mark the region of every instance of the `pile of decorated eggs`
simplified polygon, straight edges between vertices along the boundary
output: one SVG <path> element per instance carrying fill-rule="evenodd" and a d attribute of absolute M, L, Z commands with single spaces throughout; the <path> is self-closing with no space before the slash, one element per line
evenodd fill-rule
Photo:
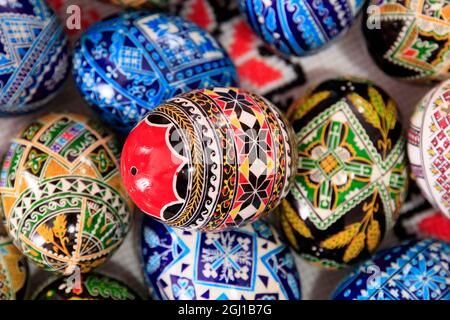
<path fill-rule="evenodd" d="M 139 300 L 141 299 L 136 292 L 120 281 L 113 278 L 95 273 L 90 273 L 83 276 L 82 280 L 77 284 L 75 279 L 61 277 L 52 280 L 37 291 L 34 296 L 34 300 Z"/>
<path fill-rule="evenodd" d="M 450 133 L 448 129 L 450 124 L 450 80 L 447 80 L 430 91 L 419 103 L 411 119 L 411 123 L 408 133 L 408 154 L 413 175 L 423 194 L 430 203 L 441 210 L 446 216 L 450 218 L 450 181 L 447 172 L 450 165 L 449 149 L 450 141 Z"/>
<path fill-rule="evenodd" d="M 46 103 L 55 95 L 62 86 L 67 75 L 69 66 L 68 58 L 67 38 L 59 21 L 56 16 L 43 0 L 16 0 L 14 1 L 3 1 L 0 6 L 0 18 L 1 22 L 0 35 L 0 115 L 20 114 L 34 110 Z"/>
<path fill-rule="evenodd" d="M 83 34 L 74 51 L 73 64 L 73 74 L 79 90 L 88 103 L 93 106 L 105 122 L 125 135 L 143 118 L 148 111 L 153 109 L 165 100 L 177 94 L 199 88 L 236 85 L 238 80 L 234 66 L 225 51 L 213 37 L 193 23 L 178 17 L 159 13 L 150 13 L 143 11 L 132 11 L 123 13 L 93 25 Z"/>
<path fill-rule="evenodd" d="M 446 2 L 426 2 L 419 4 L 415 2 L 392 0 L 370 0 L 363 24 L 363 31 L 369 52 L 376 63 L 383 71 L 392 76 L 407 80 L 422 82 L 441 81 L 450 77 L 448 65 L 450 61 L 449 49 L 450 33 L 450 26 L 448 22 L 450 12 Z"/>
<path fill-rule="evenodd" d="M 7 235 L 0 224 L 0 300 L 14 300 L 23 298 L 25 293 L 27 281 L 28 271 L 27 265 L 24 257 L 20 252 L 13 244 L 11 240 Z"/>
<path fill-rule="evenodd" d="M 103 263 L 120 245 L 129 229 L 132 204 L 126 193 L 119 175 L 118 162 L 120 147 L 114 135 L 97 122 L 80 115 L 70 114 L 50 114 L 32 122 L 14 138 L 4 159 L 0 177 L 0 188 L 2 208 L 8 230 L 18 248 L 39 266 L 44 269 L 70 275 L 75 271 L 86 272 Z"/>
<path fill-rule="evenodd" d="M 121 171 L 123 180 L 129 194 L 139 208 L 151 216 L 171 226 L 191 230 L 211 231 L 241 226 L 262 216 L 273 210 L 288 191 L 295 164 L 294 139 L 291 130 L 275 106 L 261 96 L 234 88 L 217 88 L 210 90 L 199 90 L 177 96 L 167 101 L 149 113 L 131 132 L 124 145 L 121 161 Z"/>
<path fill-rule="evenodd" d="M 291 55 L 302 56 L 313 53 L 326 46 L 333 40 L 345 33 L 353 23 L 363 4 L 363 0 L 356 0 L 342 1 L 338 3 L 328 0 L 324 0 L 317 3 L 312 0 L 295 0 L 275 1 L 253 0 L 239 0 L 239 4 L 242 12 L 247 18 L 248 23 L 253 29 L 265 42 L 276 50 L 286 55 Z"/>
<path fill-rule="evenodd" d="M 332 297 L 337 300 L 448 300 L 450 296 L 450 272 L 449 268 L 450 258 L 450 243 L 434 240 L 424 240 L 422 241 L 411 241 L 377 253 L 375 257 L 354 270 L 350 276 L 344 280 Z"/>
<path fill-rule="evenodd" d="M 406 146 L 396 104 L 383 90 L 371 82 L 355 79 L 339 78 L 321 83 L 294 105 L 291 111 L 293 127 L 296 132 L 298 159 L 294 185 L 286 199 L 282 202 L 279 215 L 283 231 L 291 244 L 304 258 L 318 264 L 333 268 L 339 267 L 366 258 L 375 251 L 383 237 L 392 227 L 397 217 L 406 192 L 407 173 L 406 166 Z"/>
<path fill-rule="evenodd" d="M 202 233 L 185 231 L 164 225 L 149 217 L 144 217 L 141 240 L 143 268 L 146 279 L 149 285 L 151 295 L 156 299 L 183 300 L 281 300 L 289 299 L 299 301 L 301 294 L 300 281 L 294 258 L 289 249 L 280 239 L 274 228 L 260 220 L 241 228 L 214 233 Z"/>

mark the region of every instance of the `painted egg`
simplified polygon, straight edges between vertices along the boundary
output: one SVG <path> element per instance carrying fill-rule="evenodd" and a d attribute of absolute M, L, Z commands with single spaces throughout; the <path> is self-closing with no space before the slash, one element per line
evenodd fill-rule
<path fill-rule="evenodd" d="M 406 194 L 407 179 L 406 158 L 406 142 L 402 135 L 402 127 L 399 121 L 396 103 L 379 87 L 368 81 L 356 79 L 338 78 L 321 83 L 302 99 L 293 105 L 292 112 L 293 125 L 297 138 L 298 161 L 295 182 L 287 198 L 283 200 L 279 215 L 284 232 L 292 245 L 305 259 L 326 267 L 337 268 L 365 258 L 375 251 L 385 234 L 393 227 Z"/>
<path fill-rule="evenodd" d="M 26 113 L 36 109 L 49 101 L 61 88 L 68 73 L 68 51 L 67 40 L 62 27 L 56 16 L 43 0 L 10 0 L 0 2 L 0 18 L 1 22 L 0 35 L 0 115 L 6 115 Z"/>
<path fill-rule="evenodd" d="M 450 17 L 450 10 L 446 2 L 425 1 L 419 5 L 415 2 L 392 0 L 371 0 L 364 18 L 363 31 L 369 52 L 377 65 L 387 74 L 398 78 L 420 82 L 441 81 L 450 77 L 450 72 L 448 66 L 450 62 L 449 48 L 450 44 L 450 25 L 448 21 Z"/>
<path fill-rule="evenodd" d="M 185 231 L 164 225 L 149 217 L 144 217 L 141 241 L 143 270 L 151 294 L 155 299 L 176 300 L 299 300 L 301 295 L 300 281 L 293 255 L 290 250 L 280 239 L 276 231 L 261 219 L 240 229 L 208 233 Z"/>
<path fill-rule="evenodd" d="M 52 8 L 60 19 L 60 21 L 65 21 L 65 31 L 69 39 L 69 47 L 73 48 L 74 45 L 85 30 L 94 23 L 119 12 L 121 8 L 108 2 L 85 0 L 45 0 L 48 5 Z"/>
<path fill-rule="evenodd" d="M 314 53 L 323 48 L 333 40 L 344 34 L 350 27 L 354 23 L 355 19 L 363 4 L 364 0 L 340 0 L 336 1 L 324 0 L 319 2 L 314 0 L 292 0 L 276 1 L 254 0 L 239 0 L 240 9 L 244 14 L 253 30 L 269 45 L 278 51 L 286 55 L 291 55 L 302 56 Z"/>
<path fill-rule="evenodd" d="M 80 287 L 76 287 L 70 278 L 61 277 L 53 280 L 38 291 L 34 296 L 34 300 L 142 300 L 137 293 L 122 282 L 107 276 L 95 273 L 85 275 L 80 283 Z"/>
<path fill-rule="evenodd" d="M 354 270 L 347 279 L 343 281 L 333 295 L 334 300 L 450 300 L 450 273 L 449 269 L 450 259 L 450 244 L 446 242 L 428 239 L 419 242 L 411 241 L 377 253 L 374 258 Z"/>
<path fill-rule="evenodd" d="M 0 225 L 0 300 L 15 300 L 22 299 L 25 293 L 27 281 L 28 270 L 25 258 L 15 246 Z"/>
<path fill-rule="evenodd" d="M 147 214 L 173 227 L 193 230 L 210 231 L 241 226 L 266 214 L 276 207 L 283 196 L 287 194 L 295 163 L 293 157 L 294 137 L 278 110 L 269 102 L 258 95 L 234 88 L 217 88 L 194 91 L 174 97 L 152 111 L 135 127 L 126 140 L 122 154 L 121 171 L 125 186 L 129 194 L 137 206 Z"/>
<path fill-rule="evenodd" d="M 198 26 L 179 17 L 157 13 L 151 13 L 143 12 L 127 12 L 95 24 L 84 33 L 75 49 L 73 61 L 73 72 L 78 88 L 88 103 L 94 107 L 106 123 L 122 133 L 127 133 L 151 110 L 167 99 L 177 94 L 195 89 L 219 86 L 228 86 L 237 84 L 237 77 L 235 68 L 224 49 L 218 44 L 214 38 Z"/>
<path fill-rule="evenodd" d="M 448 174 L 445 173 L 450 166 L 450 132 L 448 128 L 450 125 L 450 80 L 448 80 L 432 89 L 419 103 L 411 119 L 410 127 L 408 133 L 408 153 L 411 169 L 417 183 L 423 194 L 432 205 L 440 209 L 446 216 L 450 218 L 450 186 Z"/>
<path fill-rule="evenodd" d="M 33 121 L 14 139 L 4 159 L 0 177 L 0 189 L 2 209 L 5 216 L 6 226 L 16 245 L 27 257 L 46 270 L 69 274 L 75 271 L 86 272 L 102 263 L 119 247 L 128 231 L 132 206 L 131 200 L 127 196 L 119 175 L 118 162 L 120 147 L 115 137 L 100 124 L 81 115 L 69 114 L 51 114 Z"/>

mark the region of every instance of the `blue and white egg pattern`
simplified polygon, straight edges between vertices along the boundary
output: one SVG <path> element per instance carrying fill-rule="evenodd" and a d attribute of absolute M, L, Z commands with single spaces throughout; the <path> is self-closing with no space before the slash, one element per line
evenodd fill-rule
<path fill-rule="evenodd" d="M 332 297 L 336 300 L 450 300 L 450 244 L 442 241 L 432 240 L 425 240 L 421 241 L 411 241 L 380 252 L 373 259 L 358 267 L 338 288 Z"/>
<path fill-rule="evenodd" d="M 239 229 L 212 233 L 191 232 L 173 228 L 164 225 L 149 217 L 144 217 L 141 240 L 143 269 L 152 297 L 156 299 L 173 300 L 282 300 L 286 299 L 299 300 L 301 295 L 300 286 L 300 280 L 294 260 L 289 248 L 281 242 L 275 230 L 270 226 L 260 220 Z"/>
<path fill-rule="evenodd" d="M 143 11 L 129 11 L 95 24 L 82 35 L 75 49 L 73 61 L 73 72 L 78 88 L 89 104 L 93 106 L 107 124 L 123 133 L 127 133 L 143 118 L 146 113 L 167 99 L 180 93 L 202 88 L 237 86 L 238 80 L 235 67 L 225 51 L 212 36 L 198 26 L 179 17 L 158 13 L 151 13 Z"/>
<path fill-rule="evenodd" d="M 291 55 L 302 56 L 314 53 L 328 44 L 349 29 L 354 22 L 365 0 L 285 0 L 281 1 L 269 0 L 240 0 L 239 2 L 241 11 L 245 14 L 249 23 L 255 32 L 269 45 L 286 55 Z"/>
<path fill-rule="evenodd" d="M 0 115 L 7 115 L 27 113 L 41 106 L 50 100 L 62 86 L 68 73 L 69 65 L 67 38 L 61 25 L 54 13 L 43 0 L 5 0 L 0 2 Z"/>

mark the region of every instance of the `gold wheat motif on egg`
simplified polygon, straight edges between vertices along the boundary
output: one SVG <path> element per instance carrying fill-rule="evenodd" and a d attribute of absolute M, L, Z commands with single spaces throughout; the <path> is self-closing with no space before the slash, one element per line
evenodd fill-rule
<path fill-rule="evenodd" d="M 397 118 L 397 112 L 395 102 L 391 99 L 388 100 L 386 105 L 380 93 L 373 87 L 368 87 L 368 94 L 370 102 L 365 99 L 356 93 L 353 93 L 348 96 L 350 101 L 355 105 L 366 121 L 379 131 L 382 137 L 377 142 L 377 147 L 382 150 L 383 159 L 386 159 L 387 151 L 392 148 L 392 143 L 388 133 L 395 128 Z"/>

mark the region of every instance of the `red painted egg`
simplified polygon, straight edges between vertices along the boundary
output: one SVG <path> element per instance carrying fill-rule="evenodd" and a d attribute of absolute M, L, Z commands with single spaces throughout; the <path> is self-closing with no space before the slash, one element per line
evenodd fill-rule
<path fill-rule="evenodd" d="M 198 90 L 172 98 L 152 111 L 133 130 L 128 137 L 122 154 L 121 167 L 122 176 L 129 194 L 140 209 L 151 216 L 171 226 L 192 230 L 211 231 L 240 226 L 254 220 L 271 211 L 287 193 L 295 164 L 294 139 L 292 132 L 277 108 L 261 96 L 234 88 L 216 88 L 212 90 Z"/>

